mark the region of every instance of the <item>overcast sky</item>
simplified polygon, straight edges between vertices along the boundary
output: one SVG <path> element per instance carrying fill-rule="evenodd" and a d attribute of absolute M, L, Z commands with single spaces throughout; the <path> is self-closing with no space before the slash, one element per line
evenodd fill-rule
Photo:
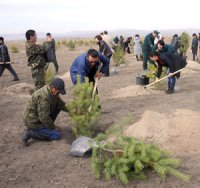
<path fill-rule="evenodd" d="M 189 28 L 200 29 L 200 21 L 199 17 L 200 5 L 200 0 L 137 0 L 139 1 L 131 0 L 74 0 L 0 0 L 0 9 L 1 7 L 0 16 L 1 22 L 0 33 L 23 33 L 29 29 L 34 29 L 39 32 L 46 32 L 63 33 L 68 31 L 99 30 L 132 29 L 143 29 L 147 30 L 156 29 L 185 29 Z"/>

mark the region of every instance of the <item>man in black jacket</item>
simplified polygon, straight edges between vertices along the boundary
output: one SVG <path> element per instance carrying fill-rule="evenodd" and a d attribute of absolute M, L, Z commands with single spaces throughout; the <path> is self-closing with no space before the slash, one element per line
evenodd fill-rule
<path fill-rule="evenodd" d="M 13 81 L 19 81 L 19 80 L 18 76 L 15 71 L 12 67 L 10 63 L 10 58 L 7 47 L 4 43 L 4 38 L 2 37 L 0 37 L 0 77 L 1 77 L 5 69 L 8 69 L 10 72 L 14 77 Z"/>
<path fill-rule="evenodd" d="M 56 55 L 56 44 L 54 38 L 53 39 L 51 33 L 47 33 L 46 36 L 48 41 L 48 38 L 52 39 L 51 40 L 51 44 L 52 44 L 50 48 L 48 49 L 47 54 L 47 62 L 53 62 L 55 69 L 57 75 L 59 67 L 58 65 Z"/>
<path fill-rule="evenodd" d="M 198 46 L 199 38 L 198 40 L 197 36 L 195 32 L 192 36 L 193 36 L 191 49 L 192 51 L 193 57 L 193 61 L 195 61 L 197 56 Z"/>
<path fill-rule="evenodd" d="M 164 66 L 168 68 L 168 75 L 170 76 L 168 79 L 168 89 L 166 92 L 166 94 L 171 94 L 174 92 L 174 88 L 176 83 L 176 78 L 178 79 L 180 76 L 180 72 L 174 75 L 171 76 L 169 75 L 183 68 L 187 65 L 187 62 L 178 55 L 173 54 L 169 53 L 163 53 L 159 54 L 158 52 L 151 52 L 149 56 L 151 60 L 155 62 L 157 65 L 158 70 L 157 71 L 157 79 L 159 79 L 161 75 L 162 71 L 162 67 Z"/>

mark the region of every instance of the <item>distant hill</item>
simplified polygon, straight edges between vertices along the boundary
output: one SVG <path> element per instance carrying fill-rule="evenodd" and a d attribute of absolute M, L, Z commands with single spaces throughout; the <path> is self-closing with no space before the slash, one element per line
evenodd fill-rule
<path fill-rule="evenodd" d="M 52 35 L 56 38 L 92 38 L 96 35 L 100 33 L 102 31 L 70 31 L 72 32 L 60 33 L 52 33 Z M 151 30 L 145 30 L 127 29 L 122 29 L 120 30 L 114 30 L 108 31 L 111 36 L 113 37 L 117 35 L 120 36 L 120 35 L 127 36 L 134 36 L 135 34 L 139 34 L 142 36 L 146 35 L 148 33 L 153 31 Z M 161 33 L 162 34 L 167 36 L 175 34 L 180 34 L 184 31 L 186 31 L 191 35 L 194 33 L 199 33 L 200 31 L 200 29 L 171 29 L 167 30 L 159 30 Z M 2 36 L 7 40 L 25 40 L 25 34 L 20 33 L 18 34 L 4 34 L 0 35 Z M 45 34 L 47 34 L 43 32 L 39 32 L 38 34 L 37 32 L 38 38 L 45 38 Z"/>

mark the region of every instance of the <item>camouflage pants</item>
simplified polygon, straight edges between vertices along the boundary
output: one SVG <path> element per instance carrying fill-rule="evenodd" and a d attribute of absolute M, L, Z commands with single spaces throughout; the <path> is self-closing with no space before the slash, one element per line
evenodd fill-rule
<path fill-rule="evenodd" d="M 32 76 L 34 83 L 34 89 L 35 91 L 39 89 L 45 85 L 45 75 L 44 68 L 40 68 L 42 67 L 34 69 L 32 71 Z"/>

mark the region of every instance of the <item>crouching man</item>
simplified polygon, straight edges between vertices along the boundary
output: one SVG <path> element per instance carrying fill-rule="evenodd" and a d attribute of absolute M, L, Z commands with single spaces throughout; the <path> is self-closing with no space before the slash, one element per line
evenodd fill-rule
<path fill-rule="evenodd" d="M 61 134 L 59 130 L 55 125 L 54 122 L 56 119 L 61 110 L 66 112 L 68 111 L 65 103 L 59 96 L 59 94 L 65 95 L 66 94 L 64 81 L 60 78 L 56 78 L 52 80 L 52 82 L 48 85 L 46 85 L 32 94 L 31 98 L 26 107 L 24 112 L 23 119 L 24 123 L 27 128 L 24 131 L 21 138 L 21 142 L 24 146 L 28 146 L 28 142 L 32 137 L 32 139 L 43 140 L 57 140 L 61 138 Z"/>
<path fill-rule="evenodd" d="M 187 64 L 186 60 L 182 58 L 178 55 L 177 55 L 170 53 L 163 53 L 159 54 L 158 52 L 151 52 L 149 56 L 151 60 L 155 62 L 157 66 L 157 80 L 161 77 L 162 71 L 162 67 L 164 66 L 168 68 L 167 74 L 169 75 L 168 80 L 168 89 L 166 92 L 166 94 L 172 94 L 174 91 L 175 86 L 176 82 L 176 78 L 178 79 L 180 76 L 180 72 L 175 74 L 175 76 L 173 73 L 185 67 Z"/>

